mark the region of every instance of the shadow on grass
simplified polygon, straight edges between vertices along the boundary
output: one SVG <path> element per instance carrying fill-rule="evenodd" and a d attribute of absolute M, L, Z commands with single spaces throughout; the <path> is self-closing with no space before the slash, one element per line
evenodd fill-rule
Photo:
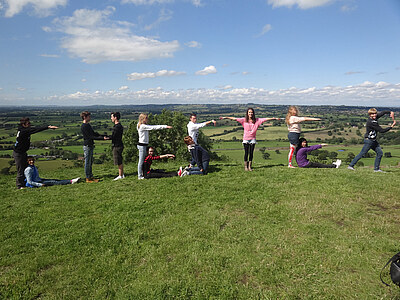
<path fill-rule="evenodd" d="M 252 167 L 253 169 L 257 169 L 270 168 L 275 167 L 286 166 L 283 164 L 277 164 L 273 165 L 265 165 L 257 167 Z"/>

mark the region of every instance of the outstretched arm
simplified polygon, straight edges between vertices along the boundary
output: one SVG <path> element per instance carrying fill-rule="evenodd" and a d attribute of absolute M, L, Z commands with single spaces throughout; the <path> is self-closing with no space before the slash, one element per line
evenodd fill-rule
<path fill-rule="evenodd" d="M 236 121 L 237 118 L 233 117 L 219 117 L 220 120 L 226 119 L 230 119 L 231 120 Z"/>
<path fill-rule="evenodd" d="M 306 121 L 319 121 L 322 119 L 318 118 L 306 117 L 303 117 L 303 120 L 299 122 Z"/>
<path fill-rule="evenodd" d="M 160 158 L 175 158 L 175 155 L 171 154 L 163 154 L 165 155 L 160 155 Z"/>

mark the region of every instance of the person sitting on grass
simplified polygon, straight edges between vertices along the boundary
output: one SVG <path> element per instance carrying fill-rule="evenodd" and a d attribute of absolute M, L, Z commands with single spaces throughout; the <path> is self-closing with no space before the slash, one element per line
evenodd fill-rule
<path fill-rule="evenodd" d="M 339 168 L 341 164 L 341 160 L 336 160 L 336 162 L 326 165 L 328 164 L 323 164 L 316 162 L 310 162 L 307 158 L 307 153 L 317 149 L 322 148 L 322 146 L 326 146 L 328 144 L 322 144 L 318 145 L 308 146 L 307 140 L 304 138 L 299 138 L 299 143 L 296 149 L 296 159 L 297 163 L 300 168 Z"/>
<path fill-rule="evenodd" d="M 148 155 L 145 157 L 143 165 L 143 172 L 144 178 L 148 179 L 153 178 L 157 178 L 170 177 L 177 176 L 177 174 L 175 171 L 171 172 L 165 172 L 164 170 L 158 169 L 155 170 L 151 169 L 151 165 L 154 159 L 155 160 L 159 160 L 165 158 L 175 158 L 175 155 L 171 154 L 167 154 L 156 156 L 154 155 L 155 151 L 153 147 L 149 147 L 147 153 L 148 151 Z"/>
<path fill-rule="evenodd" d="M 205 175 L 207 174 L 207 170 L 209 165 L 210 157 L 207 151 L 199 145 L 195 144 L 194 140 L 189 136 L 184 137 L 184 141 L 187 146 L 189 151 L 190 151 L 192 158 L 192 162 L 196 163 L 197 167 L 189 167 L 185 168 L 185 170 L 180 169 L 178 173 L 179 176 L 194 175 Z"/>
<path fill-rule="evenodd" d="M 48 186 L 73 184 L 78 182 L 80 178 L 75 178 L 70 180 L 66 180 L 46 179 L 40 178 L 37 167 L 34 165 L 35 161 L 33 157 L 32 156 L 28 156 L 27 161 L 29 166 L 25 169 L 24 174 L 26 178 L 26 187 L 31 187 L 29 188 Z"/>

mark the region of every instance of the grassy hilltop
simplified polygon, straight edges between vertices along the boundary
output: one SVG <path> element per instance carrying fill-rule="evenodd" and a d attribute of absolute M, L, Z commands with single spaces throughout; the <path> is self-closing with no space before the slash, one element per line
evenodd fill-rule
<path fill-rule="evenodd" d="M 133 164 L 126 166 L 127 179 L 113 182 L 115 167 L 108 165 L 94 165 L 94 173 L 104 179 L 98 184 L 79 183 L 75 185 L 16 191 L 14 175 L 0 176 L 3 198 L 0 204 L 1 231 L 0 236 L 0 298 L 9 299 L 74 299 L 78 298 L 157 299 L 290 299 L 294 298 L 357 299 L 396 299 L 400 297 L 400 289 L 384 287 L 380 282 L 379 272 L 388 259 L 399 250 L 400 222 L 400 169 L 390 166 L 385 174 L 374 174 L 370 168 L 360 168 L 355 172 L 344 169 L 311 170 L 278 166 L 272 161 L 258 161 L 253 172 L 244 172 L 237 162 L 213 164 L 212 172 L 206 176 L 193 176 L 137 181 L 135 173 L 137 167 Z M 82 176 L 83 169 L 65 168 L 41 173 L 42 177 L 69 178 Z M 177 167 L 176 162 L 156 165 L 173 171 Z"/>

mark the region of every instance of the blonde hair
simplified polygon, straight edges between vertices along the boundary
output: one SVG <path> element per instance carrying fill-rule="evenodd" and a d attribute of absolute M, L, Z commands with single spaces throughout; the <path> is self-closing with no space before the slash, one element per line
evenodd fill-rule
<path fill-rule="evenodd" d="M 289 124 L 289 120 L 291 116 L 298 116 L 299 114 L 299 108 L 298 110 L 297 106 L 291 106 L 288 108 L 288 112 L 285 119 L 286 124 L 290 125 Z"/>
<path fill-rule="evenodd" d="M 377 109 L 375 108 L 370 108 L 368 111 L 369 116 L 371 114 L 376 114 L 377 113 Z"/>
<path fill-rule="evenodd" d="M 140 128 L 141 125 L 144 124 L 145 121 L 148 116 L 147 114 L 142 113 L 139 115 L 139 119 L 137 127 Z"/>

